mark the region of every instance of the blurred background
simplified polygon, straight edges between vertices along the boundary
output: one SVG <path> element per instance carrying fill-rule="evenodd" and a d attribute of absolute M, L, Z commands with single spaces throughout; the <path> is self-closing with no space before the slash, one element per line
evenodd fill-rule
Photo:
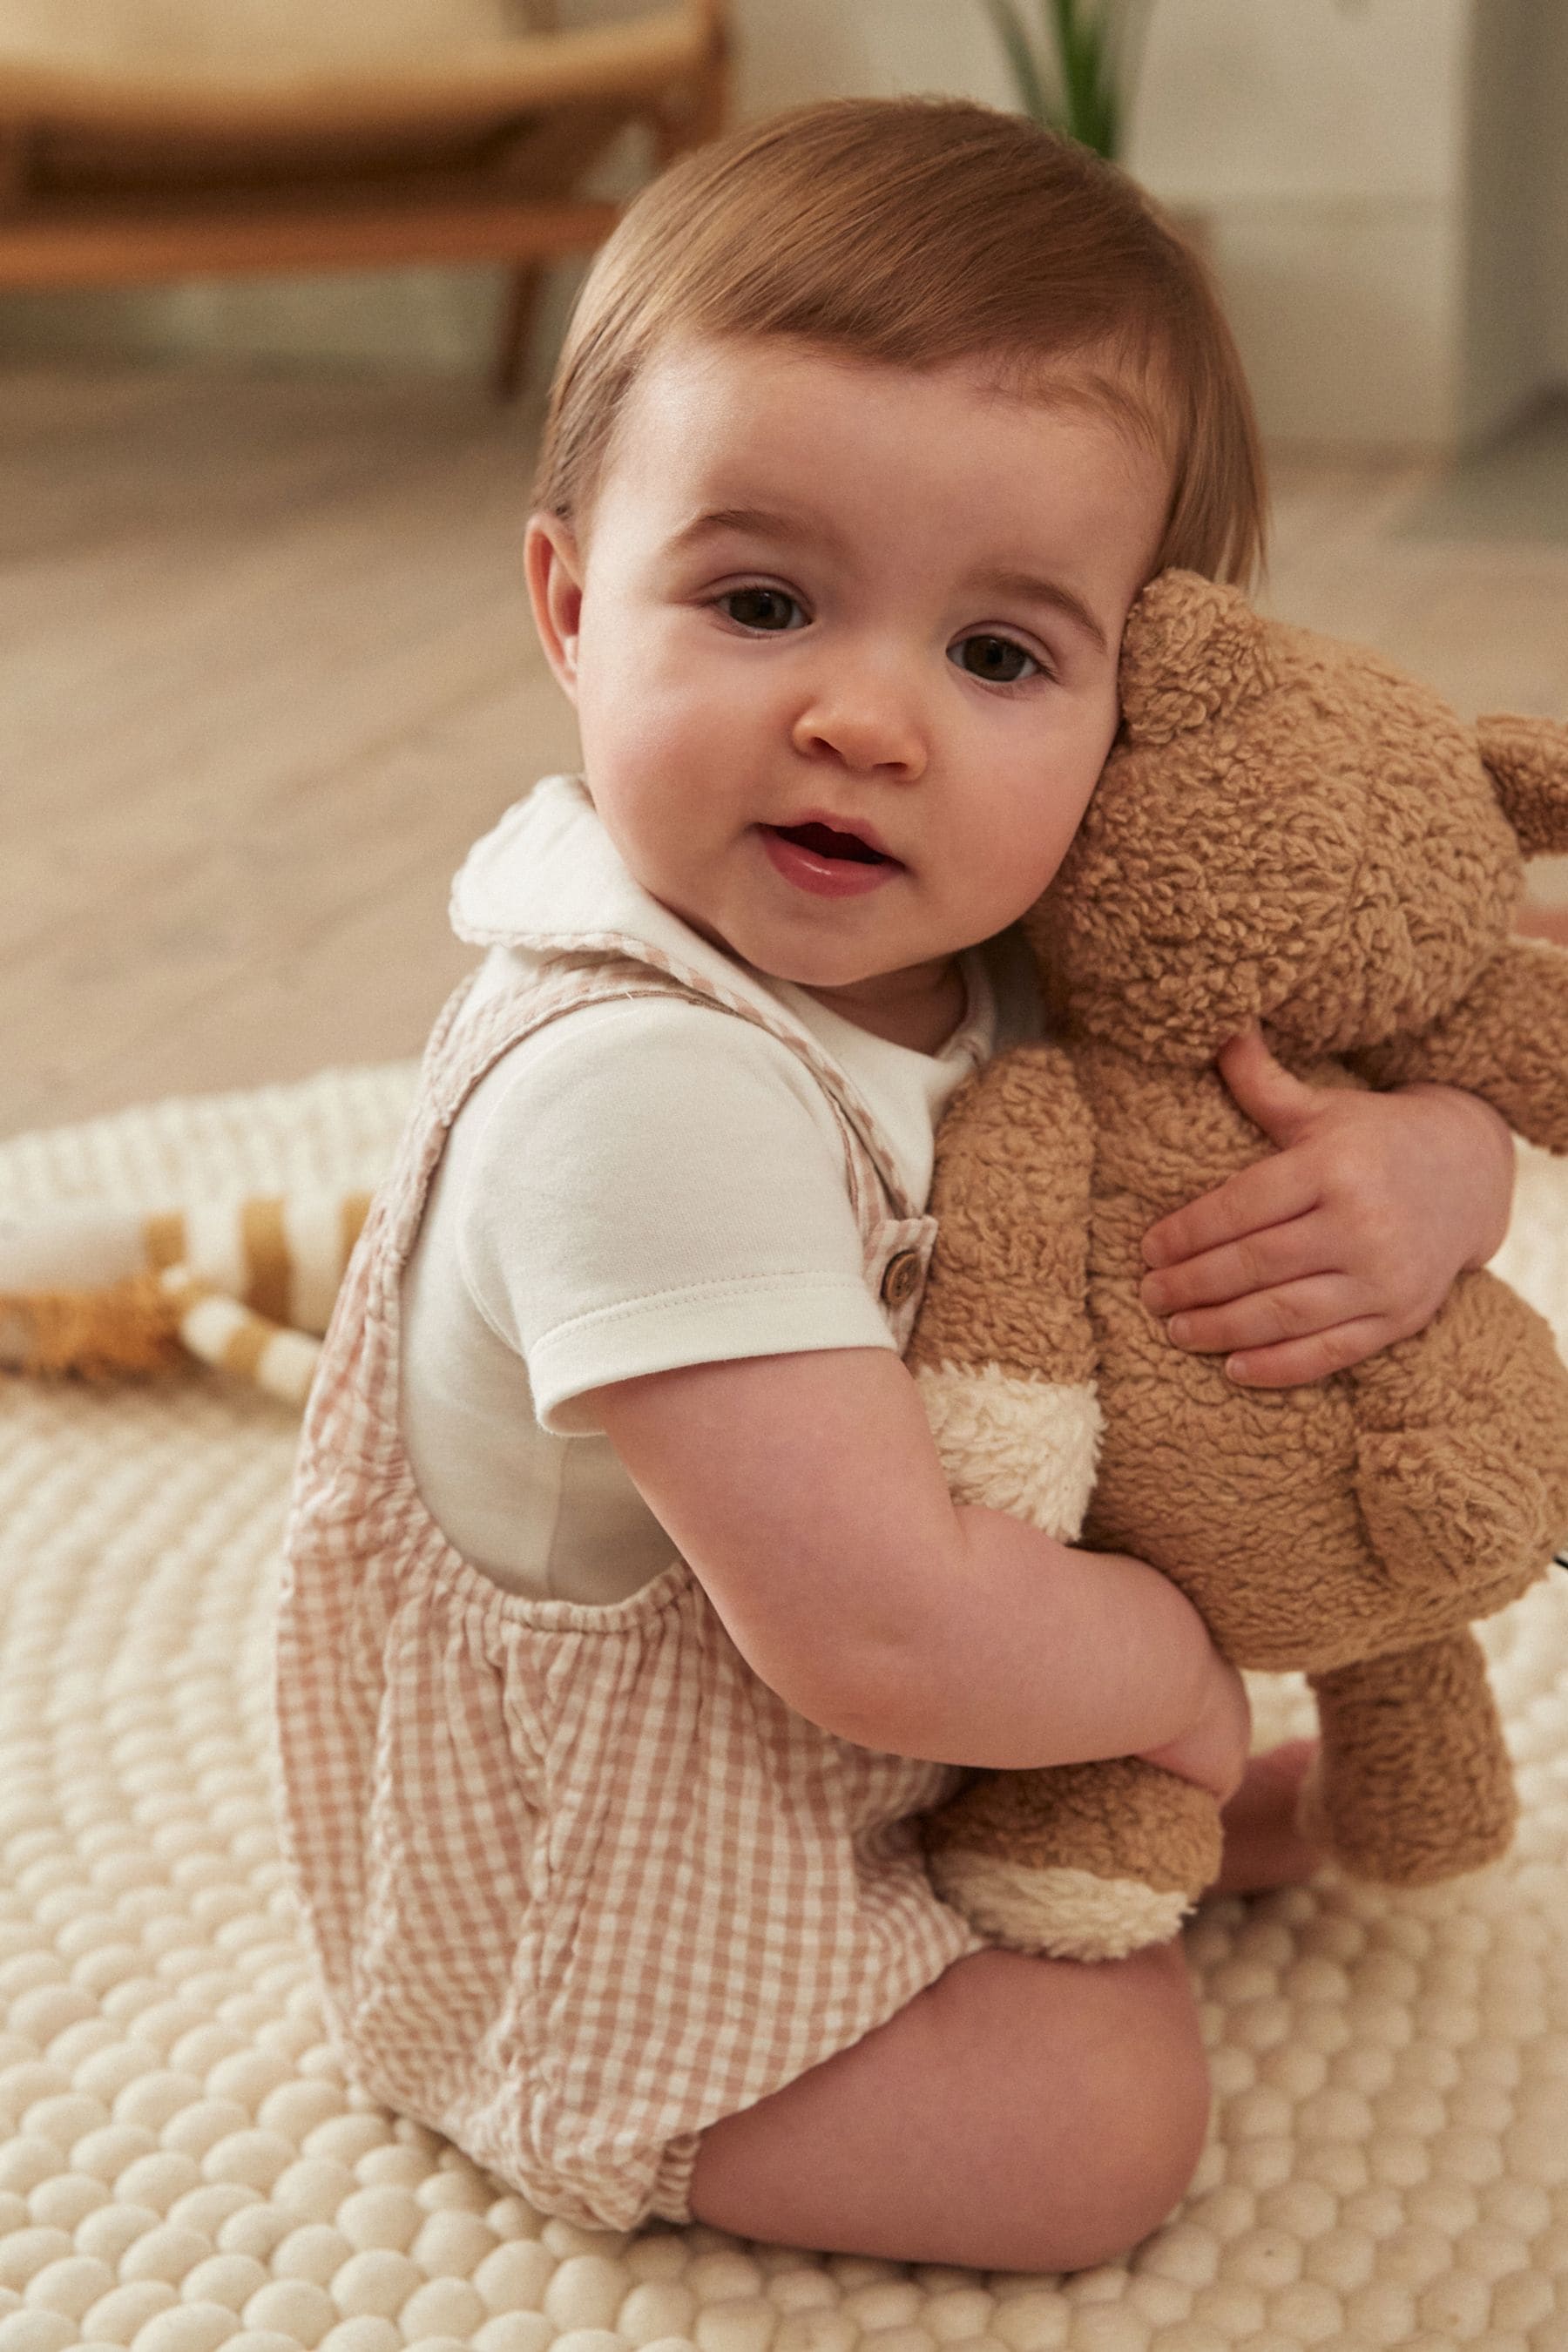
<path fill-rule="evenodd" d="M 244 1087 L 413 1054 L 469 956 L 446 932 L 446 889 L 467 845 L 541 773 L 574 761 L 572 720 L 532 646 L 520 578 L 521 532 L 544 385 L 587 248 L 652 168 L 710 127 L 832 93 L 947 91 L 1058 112 L 1069 98 L 1040 0 L 0 0 L 0 1135 L 160 1095 Z M 1116 8 L 1082 0 L 1072 19 L 1106 49 L 1096 115 L 1080 72 L 1075 128 L 1105 138 L 1210 256 L 1250 373 L 1270 450 L 1277 517 L 1267 604 L 1286 617 L 1369 642 L 1432 680 L 1467 715 L 1499 707 L 1568 718 L 1568 9 L 1551 0 L 1174 0 Z M 1537 872 L 1543 898 L 1568 902 L 1562 860 Z"/>

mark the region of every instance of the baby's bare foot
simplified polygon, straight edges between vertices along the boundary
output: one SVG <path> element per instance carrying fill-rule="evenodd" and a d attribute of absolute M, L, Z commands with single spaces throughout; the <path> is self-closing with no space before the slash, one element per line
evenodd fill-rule
<path fill-rule="evenodd" d="M 1319 1749 L 1315 1738 L 1285 1743 L 1250 1759 L 1242 1786 L 1223 1811 L 1224 1849 L 1220 1872 L 1210 1892 L 1220 1894 L 1249 1893 L 1301 1882 L 1310 1876 L 1323 1858 L 1321 1849 L 1302 1835 L 1296 1823 L 1296 1806 L 1301 1784 Z"/>

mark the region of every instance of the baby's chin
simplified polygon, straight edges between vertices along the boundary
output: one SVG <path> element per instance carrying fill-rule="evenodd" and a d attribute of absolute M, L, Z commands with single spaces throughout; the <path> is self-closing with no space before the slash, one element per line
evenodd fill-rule
<path fill-rule="evenodd" d="M 881 961 L 849 944 L 819 940 L 802 943 L 778 940 L 765 926 L 750 924 L 742 919 L 728 926 L 666 898 L 661 903 L 713 948 L 768 982 L 789 984 L 812 991 L 847 990 L 867 986 L 894 976 Z M 948 960 L 935 959 L 933 969 Z"/>
<path fill-rule="evenodd" d="M 766 981 L 794 986 L 819 996 L 895 993 L 934 983 L 951 962 L 951 958 L 935 959 L 930 965 L 889 968 L 880 961 L 864 958 L 781 954 L 776 951 L 748 954 L 743 945 L 726 946 L 726 952 Z"/>
<path fill-rule="evenodd" d="M 725 904 L 719 890 L 706 907 L 679 890 L 660 889 L 651 879 L 639 876 L 645 888 L 709 945 L 766 982 L 792 985 L 818 995 L 861 991 L 895 996 L 916 994 L 942 986 L 962 947 L 936 947 L 910 961 L 908 950 L 889 962 L 889 943 L 884 936 L 879 953 L 851 911 L 864 901 L 810 902 L 798 923 L 778 919 L 748 904 L 745 892 L 733 893 Z"/>

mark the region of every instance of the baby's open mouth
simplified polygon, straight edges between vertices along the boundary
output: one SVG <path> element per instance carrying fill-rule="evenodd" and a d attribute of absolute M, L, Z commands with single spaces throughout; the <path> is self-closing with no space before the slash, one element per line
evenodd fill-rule
<path fill-rule="evenodd" d="M 771 826 L 763 828 L 819 856 L 868 864 L 897 863 L 851 833 L 840 831 L 819 822 L 792 826 Z"/>

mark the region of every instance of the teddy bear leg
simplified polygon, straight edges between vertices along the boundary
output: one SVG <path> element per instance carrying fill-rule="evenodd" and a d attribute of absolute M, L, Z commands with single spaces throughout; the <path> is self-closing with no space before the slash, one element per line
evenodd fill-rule
<path fill-rule="evenodd" d="M 929 1873 L 939 1894 L 991 1939 L 1013 1950 L 1084 1960 L 1115 1958 L 1169 1939 L 1219 1868 L 1222 1842 L 1219 1812 L 1212 1796 L 1141 1759 L 1122 1759 L 988 1776 L 927 1818 L 923 1825 Z"/>
<path fill-rule="evenodd" d="M 1468 1628 L 1433 1643 L 1309 1677 L 1317 1696 L 1322 1733 L 1321 1757 L 1302 1794 L 1301 1826 L 1327 1846 L 1348 1872 L 1388 1885 L 1418 1887 L 1491 1864 L 1509 1848 L 1518 1817 L 1513 1778 L 1479 1643 Z"/>

